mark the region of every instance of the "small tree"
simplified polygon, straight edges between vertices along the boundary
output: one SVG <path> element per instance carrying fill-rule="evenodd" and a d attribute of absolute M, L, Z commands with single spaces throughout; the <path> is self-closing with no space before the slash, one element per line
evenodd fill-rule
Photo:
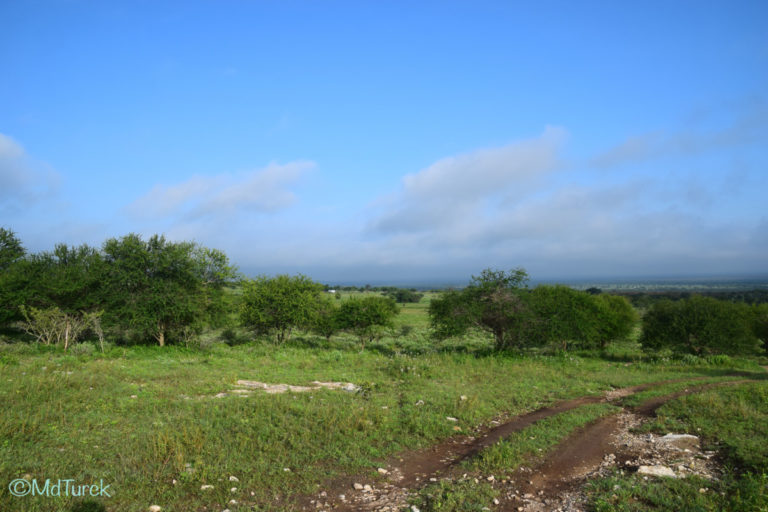
<path fill-rule="evenodd" d="M 104 243 L 104 256 L 107 267 L 105 272 L 104 289 L 105 316 L 114 324 L 138 333 L 143 337 L 153 337 L 161 347 L 165 345 L 169 335 L 179 335 L 185 327 L 199 328 L 205 316 L 207 304 L 200 272 L 200 266 L 194 257 L 195 245 L 189 242 L 171 243 L 162 236 L 155 235 L 145 242 L 139 235 L 131 234 L 119 239 L 111 239 Z"/>
<path fill-rule="evenodd" d="M 529 303 L 536 316 L 540 319 L 541 328 L 539 332 L 542 337 L 540 341 L 558 343 L 562 350 L 567 350 L 569 342 L 573 342 L 585 348 L 590 348 L 597 344 L 599 337 L 599 317 L 598 308 L 593 296 L 562 285 L 552 286 L 541 285 L 531 291 Z"/>
<path fill-rule="evenodd" d="M 385 296 L 391 297 L 398 303 L 404 304 L 405 303 L 418 303 L 424 295 L 413 290 L 394 288 L 395 289 L 390 289 L 385 292 Z"/>
<path fill-rule="evenodd" d="M 25 250 L 17 236 L 13 231 L 0 227 L 0 273 L 3 272 L 15 262 L 24 257 L 25 253 Z"/>
<path fill-rule="evenodd" d="M 341 304 L 338 317 L 340 327 L 351 331 L 359 338 L 361 345 L 361 350 L 364 350 L 366 341 L 373 341 L 379 334 L 381 327 L 390 326 L 394 316 L 399 313 L 399 309 L 393 298 L 376 296 L 368 296 L 360 298 L 350 298 Z"/>
<path fill-rule="evenodd" d="M 277 341 L 281 343 L 289 339 L 291 332 L 294 328 L 305 328 L 310 326 L 314 311 L 323 286 L 302 275 L 293 276 L 279 275 L 273 278 L 262 276 L 254 280 L 245 281 L 240 316 L 242 323 L 260 333 L 275 332 Z"/>
<path fill-rule="evenodd" d="M 74 314 L 68 314 L 55 307 L 45 309 L 29 308 L 22 306 L 21 310 L 25 320 L 21 325 L 22 329 L 28 334 L 36 338 L 36 340 L 46 345 L 53 345 L 62 344 L 65 352 L 71 344 L 75 343 L 82 333 L 88 326 L 88 319 L 82 315 Z"/>
<path fill-rule="evenodd" d="M 605 348 L 609 342 L 618 340 L 625 339 L 630 335 L 638 320 L 637 312 L 635 310 L 626 298 L 622 296 L 606 294 L 601 294 L 593 297 L 597 304 L 598 314 L 598 323 L 597 327 L 601 348 Z"/>
<path fill-rule="evenodd" d="M 523 344 L 524 334 L 528 330 L 532 320 L 523 290 L 528 280 L 528 274 L 523 268 L 517 268 L 508 272 L 489 269 L 483 270 L 479 276 L 473 276 L 469 286 L 460 291 L 450 291 L 431 301 L 429 309 L 430 320 L 436 335 L 440 338 L 462 334 L 471 327 L 476 327 L 491 333 L 494 337 L 496 350 L 502 350 Z"/>
<path fill-rule="evenodd" d="M 646 350 L 669 348 L 678 352 L 685 352 L 698 355 L 715 354 L 737 355 L 742 354 L 753 354 L 758 350 L 759 342 L 754 331 L 754 317 L 748 305 L 722 301 L 709 297 L 695 296 L 675 302 L 667 300 L 660 301 L 653 305 L 643 318 L 643 333 L 640 342 Z"/>
<path fill-rule="evenodd" d="M 98 338 L 100 347 L 102 354 L 104 351 L 104 332 L 102 327 L 101 320 L 104 312 L 103 310 L 99 310 L 93 312 L 85 313 L 84 318 L 87 323 Z"/>
<path fill-rule="evenodd" d="M 311 330 L 317 334 L 323 336 L 329 341 L 334 334 L 338 332 L 340 328 L 339 313 L 339 309 L 334 300 L 324 295 L 319 295 L 312 314 L 311 325 Z"/>

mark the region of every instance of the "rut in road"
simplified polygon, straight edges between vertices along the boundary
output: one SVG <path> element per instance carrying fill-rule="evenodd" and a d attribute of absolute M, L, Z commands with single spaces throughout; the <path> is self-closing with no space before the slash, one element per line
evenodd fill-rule
<path fill-rule="evenodd" d="M 461 462 L 476 455 L 485 448 L 498 442 L 511 434 L 518 432 L 539 421 L 588 404 L 608 402 L 659 386 L 677 382 L 704 379 L 708 377 L 661 381 L 609 391 L 604 395 L 582 397 L 564 401 L 510 419 L 474 437 L 455 436 L 429 448 L 404 454 L 392 459 L 385 482 L 369 482 L 364 489 L 354 489 L 353 484 L 359 481 L 351 477 L 341 478 L 327 484 L 319 494 L 304 501 L 302 508 L 306 510 L 332 510 L 345 511 L 368 510 L 396 510 L 405 505 L 408 493 L 425 485 L 432 479 L 437 479 L 449 473 Z M 585 462 L 600 459 L 606 452 L 607 446 L 599 444 L 585 450 L 563 448 L 564 458 L 560 468 L 581 457 Z M 592 435 L 608 437 L 615 428 L 615 416 L 610 416 L 588 427 L 594 429 Z"/>

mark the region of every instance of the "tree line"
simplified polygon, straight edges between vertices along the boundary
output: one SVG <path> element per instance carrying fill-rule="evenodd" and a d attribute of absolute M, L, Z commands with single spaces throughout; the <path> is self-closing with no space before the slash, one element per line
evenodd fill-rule
<path fill-rule="evenodd" d="M 53 251 L 29 254 L 12 231 L 0 227 L 0 328 L 16 326 L 45 345 L 61 345 L 66 349 L 89 331 L 103 343 L 105 331 L 115 341 L 126 343 L 156 342 L 159 346 L 187 341 L 205 328 L 230 326 L 237 321 L 259 334 L 274 335 L 277 342 L 285 342 L 295 329 L 310 329 L 328 338 L 342 329 L 354 333 L 363 344 L 375 338 L 399 310 L 393 297 L 352 297 L 337 305 L 322 291 L 328 287 L 301 275 L 243 279 L 223 252 L 191 242 L 172 242 L 157 234 L 146 240 L 136 234 L 107 239 L 101 247 L 56 245 Z M 236 286 L 242 288 L 242 297 L 226 291 Z"/>
<path fill-rule="evenodd" d="M 541 285 L 531 289 L 526 286 L 530 278 L 524 269 L 519 268 L 508 272 L 486 269 L 478 276 L 474 276 L 468 286 L 460 290 L 449 291 L 430 302 L 429 313 L 433 329 L 439 338 L 461 335 L 473 328 L 486 331 L 493 336 L 496 350 L 520 349 L 553 344 L 563 350 L 571 348 L 602 348 L 611 342 L 628 337 L 637 322 L 635 310 L 624 298 L 606 294 L 597 295 L 559 285 Z"/>
<path fill-rule="evenodd" d="M 136 234 L 107 239 L 100 248 L 83 245 L 75 247 L 60 243 L 52 250 L 29 255 L 13 232 L 0 227 L 0 326 L 17 325 L 43 343 L 50 344 L 61 342 L 66 349 L 84 332 L 90 330 L 101 336 L 105 329 L 113 339 L 129 342 L 142 342 L 150 339 L 162 346 L 171 341 L 180 341 L 209 325 L 218 326 L 226 321 L 228 309 L 225 287 L 237 280 L 236 270 L 223 252 L 191 242 L 170 242 L 163 236 L 155 235 L 146 240 Z"/>
<path fill-rule="evenodd" d="M 106 240 L 101 247 L 56 245 L 53 251 L 29 254 L 13 232 L 0 227 L 0 328 L 17 326 L 41 343 L 62 345 L 66 349 L 86 333 L 124 343 L 178 343 L 188 341 L 205 328 L 230 326 L 237 322 L 258 334 L 273 336 L 278 344 L 287 341 L 296 329 L 313 332 L 328 339 L 342 331 L 354 334 L 362 347 L 377 338 L 401 310 L 397 303 L 418 302 L 423 295 L 415 291 L 382 286 L 381 294 L 332 300 L 328 287 L 302 275 L 243 279 L 223 252 L 191 242 L 172 242 L 157 234 L 146 240 L 136 234 Z M 561 349 L 601 349 L 611 342 L 629 337 L 639 320 L 635 308 L 622 296 L 549 285 L 528 288 L 529 275 L 523 268 L 507 271 L 485 269 L 463 289 L 446 291 L 431 300 L 428 311 L 433 334 L 438 340 L 461 335 L 474 328 L 491 334 L 497 352 L 552 345 Z M 643 316 L 640 342 L 646 350 L 668 349 L 696 354 L 755 354 L 768 335 L 768 304 L 749 305 L 695 295 L 676 301 L 664 300 L 653 303 Z"/>
<path fill-rule="evenodd" d="M 486 269 L 478 276 L 474 276 L 467 288 L 447 292 L 431 302 L 429 312 L 432 326 L 437 336 L 442 338 L 461 335 L 473 327 L 493 334 L 496 350 L 519 349 L 535 346 L 554 345 L 566 351 L 569 347 L 585 349 L 603 348 L 610 342 L 627 338 L 637 322 L 637 312 L 624 296 L 603 294 L 596 290 L 578 291 L 565 286 L 542 285 L 532 289 L 527 288 L 529 277 L 524 269 L 519 268 L 508 272 Z M 654 302 L 642 317 L 642 333 L 639 340 L 645 351 L 669 349 L 675 352 L 699 355 L 757 355 L 768 340 L 768 304 L 753 304 L 734 302 L 696 295 L 674 301 L 666 299 Z"/>

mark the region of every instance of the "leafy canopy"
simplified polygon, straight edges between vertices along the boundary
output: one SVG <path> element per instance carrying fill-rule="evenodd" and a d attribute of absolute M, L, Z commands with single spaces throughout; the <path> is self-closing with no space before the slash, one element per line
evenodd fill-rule
<path fill-rule="evenodd" d="M 343 302 L 340 307 L 338 315 L 340 327 L 354 333 L 359 339 L 364 349 L 366 340 L 373 341 L 379 333 L 381 327 L 390 326 L 393 318 L 401 311 L 392 297 L 371 296 L 353 297 Z"/>
<path fill-rule="evenodd" d="M 261 276 L 253 280 L 245 281 L 240 316 L 242 323 L 260 333 L 275 333 L 278 342 L 283 342 L 290 338 L 291 331 L 295 328 L 305 328 L 310 326 L 319 296 L 323 289 L 323 285 L 315 282 L 303 275 L 299 274 L 295 276 L 279 275 L 273 278 Z"/>
<path fill-rule="evenodd" d="M 530 321 L 529 309 L 521 292 L 527 284 L 529 277 L 524 269 L 518 268 L 510 271 L 484 269 L 479 276 L 473 276 L 469 286 L 459 291 L 449 291 L 441 297 L 431 301 L 429 309 L 431 324 L 439 338 L 461 335 L 473 326 L 493 334 L 497 351 L 521 344 L 520 333 L 524 324 Z"/>
<path fill-rule="evenodd" d="M 758 349 L 760 343 L 754 329 L 754 313 L 747 304 L 718 300 L 710 297 L 695 295 L 689 298 L 677 301 L 663 300 L 653 305 L 643 318 L 643 333 L 640 341 L 646 351 L 668 348 L 674 351 L 703 355 L 711 354 L 744 355 L 754 354 Z"/>

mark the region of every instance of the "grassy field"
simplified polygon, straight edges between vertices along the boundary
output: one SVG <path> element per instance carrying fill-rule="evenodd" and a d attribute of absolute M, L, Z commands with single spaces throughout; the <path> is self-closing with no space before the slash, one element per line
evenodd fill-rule
<path fill-rule="evenodd" d="M 83 498 L 34 496 L 14 497 L 6 489 L 13 479 L 71 479 L 82 484 L 105 482 L 111 495 L 95 501 L 110 511 L 144 511 L 154 503 L 166 510 L 292 510 L 299 496 L 315 491 L 325 481 L 340 474 L 376 478 L 376 470 L 397 452 L 426 446 L 455 434 L 457 425 L 465 432 L 501 417 L 524 413 L 563 398 L 598 394 L 609 389 L 668 379 L 722 376 L 736 368 L 754 372 L 763 371 L 752 361 L 644 358 L 633 345 L 613 348 L 607 359 L 584 355 L 539 353 L 496 355 L 488 351 L 492 340 L 477 335 L 436 345 L 425 331 L 428 296 L 418 304 L 404 306 L 396 327 L 361 353 L 353 336 L 336 336 L 332 341 L 302 333 L 281 347 L 266 339 L 251 340 L 243 331 L 223 344 L 216 333 L 209 333 L 201 348 L 169 347 L 109 347 L 105 353 L 83 348 L 65 354 L 59 349 L 17 343 L 0 345 L 0 479 L 5 485 L 0 497 L 0 510 L 38 511 L 78 510 Z M 612 410 L 602 405 L 575 411 L 538 426 L 537 442 L 507 440 L 472 462 L 479 471 L 509 469 L 554 444 L 579 425 Z M 304 393 L 232 395 L 216 398 L 216 394 L 233 389 L 238 378 L 303 386 L 315 380 L 351 382 L 361 387 L 361 392 L 322 390 Z M 405 335 L 402 326 L 412 326 Z"/>

